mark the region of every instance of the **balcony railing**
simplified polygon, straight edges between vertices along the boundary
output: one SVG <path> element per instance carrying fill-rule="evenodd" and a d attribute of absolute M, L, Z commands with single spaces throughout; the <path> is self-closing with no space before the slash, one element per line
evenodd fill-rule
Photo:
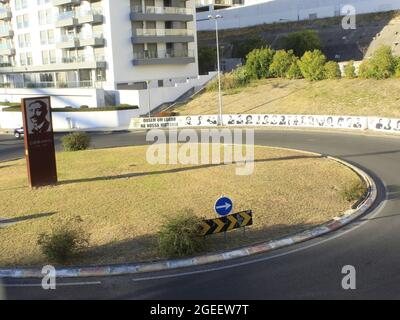
<path fill-rule="evenodd" d="M 175 58 L 190 57 L 194 57 L 193 50 L 169 50 L 157 51 L 149 50 L 151 51 L 136 52 L 135 51 L 133 55 L 135 60 L 148 59 L 160 59 Z"/>
<path fill-rule="evenodd" d="M 57 21 L 61 21 L 63 20 L 84 17 L 92 15 L 102 15 L 102 11 L 100 10 L 95 10 L 91 9 L 93 10 L 88 10 L 72 11 L 68 11 L 60 13 L 56 15 L 56 19 Z"/>
<path fill-rule="evenodd" d="M 29 82 L 21 83 L 23 82 L 13 83 L 14 82 L 0 84 L 0 88 L 9 88 L 13 89 L 34 88 L 97 88 L 101 87 L 101 83 L 90 80 L 87 81 L 64 82 L 61 81 L 55 82 Z"/>
<path fill-rule="evenodd" d="M 160 7 L 148 6 L 143 10 L 142 6 L 134 6 L 132 10 L 132 11 L 136 13 L 157 14 L 194 14 L 194 10 L 189 8 L 169 7 Z"/>
<path fill-rule="evenodd" d="M 78 56 L 76 57 L 62 57 L 61 62 L 62 63 L 76 63 L 95 62 L 103 62 L 105 61 L 105 57 L 103 56 L 94 56 L 96 57 L 90 56 Z"/>
<path fill-rule="evenodd" d="M 187 36 L 193 36 L 193 30 L 187 29 L 136 29 L 136 36 Z"/>

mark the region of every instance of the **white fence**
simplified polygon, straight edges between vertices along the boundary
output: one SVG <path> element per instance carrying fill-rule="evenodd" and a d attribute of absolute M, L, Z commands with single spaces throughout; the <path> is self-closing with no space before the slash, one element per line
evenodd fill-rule
<path fill-rule="evenodd" d="M 324 18 L 338 16 L 345 5 L 352 5 L 356 10 L 356 14 L 361 14 L 394 10 L 400 9 L 400 0 L 353 0 L 349 1 L 335 0 L 245 0 L 245 5 L 218 10 L 216 12 L 224 18 L 219 20 L 219 29 L 225 29 L 240 28 L 269 23 L 305 20 L 312 18 Z M 198 31 L 207 30 L 215 30 L 215 26 L 214 22 L 208 19 L 209 11 L 207 12 L 199 12 L 197 15 L 197 27 Z"/>
<path fill-rule="evenodd" d="M 235 115 L 223 115 L 223 125 L 230 127 L 278 127 L 336 129 L 340 129 L 362 131 L 368 130 L 400 134 L 400 119 L 396 119 L 373 117 L 351 116 L 312 115 L 294 115 L 262 114 L 237 114 Z M 132 130 L 139 129 L 151 129 L 211 127 L 218 127 L 218 115 L 192 115 L 186 116 L 150 118 L 133 118 L 129 127 Z"/>

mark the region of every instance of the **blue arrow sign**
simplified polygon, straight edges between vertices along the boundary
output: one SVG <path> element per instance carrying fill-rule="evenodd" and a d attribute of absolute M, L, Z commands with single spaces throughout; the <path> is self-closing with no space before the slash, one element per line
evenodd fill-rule
<path fill-rule="evenodd" d="M 233 209 L 233 204 L 232 200 L 226 197 L 222 197 L 216 201 L 214 209 L 217 214 L 221 216 L 225 216 L 231 213 Z"/>

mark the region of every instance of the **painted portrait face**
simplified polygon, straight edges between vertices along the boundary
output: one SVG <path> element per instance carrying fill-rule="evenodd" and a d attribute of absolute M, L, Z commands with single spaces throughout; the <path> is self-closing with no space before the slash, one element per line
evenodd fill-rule
<path fill-rule="evenodd" d="M 38 126 L 44 122 L 46 121 L 47 111 L 47 107 L 43 102 L 39 101 L 35 101 L 28 106 L 28 117 L 31 122 L 34 126 Z"/>

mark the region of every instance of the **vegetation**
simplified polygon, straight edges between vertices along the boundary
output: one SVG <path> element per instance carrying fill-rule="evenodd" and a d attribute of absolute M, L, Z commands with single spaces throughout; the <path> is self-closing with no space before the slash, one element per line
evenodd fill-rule
<path fill-rule="evenodd" d="M 299 67 L 301 71 L 304 78 L 308 80 L 313 81 L 323 80 L 325 77 L 325 66 L 326 58 L 320 50 L 316 50 L 312 51 L 307 51 L 302 57 L 299 62 Z"/>
<path fill-rule="evenodd" d="M 397 60 L 394 56 L 390 47 L 388 46 L 382 46 L 376 50 L 370 59 L 364 60 L 359 69 L 359 74 L 360 78 L 369 79 L 371 78 L 379 80 L 389 78 L 395 75 L 396 70 L 397 66 Z"/>
<path fill-rule="evenodd" d="M 79 151 L 88 149 L 90 145 L 90 136 L 85 133 L 81 132 L 76 132 L 63 136 L 61 140 L 64 151 Z"/>
<path fill-rule="evenodd" d="M 205 241 L 203 237 L 201 237 L 202 225 L 202 219 L 195 216 L 192 210 L 186 210 L 185 212 L 180 214 L 173 218 L 166 221 L 159 232 L 159 248 L 161 256 L 172 257 L 180 257 L 189 256 L 202 251 L 205 249 Z"/>
<path fill-rule="evenodd" d="M 303 78 L 303 75 L 300 69 L 299 64 L 299 60 L 296 56 L 295 58 L 288 70 L 286 76 L 286 78 L 293 80 L 295 79 L 299 79 Z"/>
<path fill-rule="evenodd" d="M 40 234 L 37 243 L 40 247 L 42 252 L 47 258 L 51 262 L 63 263 L 80 253 L 89 246 L 89 236 L 80 226 L 82 220 L 78 215 L 64 222 L 55 224 L 51 233 L 44 233 Z"/>
<path fill-rule="evenodd" d="M 275 51 L 269 47 L 258 49 L 253 50 L 247 55 L 245 67 L 250 78 L 255 79 L 260 79 L 267 78 L 271 76 L 269 69 L 274 57 Z"/>
<path fill-rule="evenodd" d="M 292 50 L 287 51 L 283 50 L 278 50 L 275 54 L 272 62 L 269 69 L 271 75 L 282 78 L 286 77 L 288 72 L 292 65 L 292 64 L 296 62 L 296 58 Z"/>
<path fill-rule="evenodd" d="M 354 61 L 351 61 L 345 65 L 344 70 L 344 74 L 345 78 L 349 79 L 353 79 L 356 78 L 356 69 L 354 65 Z"/>
<path fill-rule="evenodd" d="M 307 51 L 321 50 L 322 46 L 322 42 L 316 30 L 305 30 L 292 33 L 282 39 L 284 49 L 289 50 L 293 50 L 294 54 L 298 57 L 302 57 Z"/>
<path fill-rule="evenodd" d="M 198 49 L 199 73 L 202 74 L 207 74 L 208 72 L 216 70 L 217 61 L 217 57 L 216 48 L 214 47 L 199 47 Z"/>
<path fill-rule="evenodd" d="M 265 40 L 258 36 L 252 36 L 240 40 L 236 40 L 232 42 L 232 57 L 237 58 L 241 58 L 239 59 L 245 60 L 248 53 L 255 49 L 260 49 L 267 46 L 267 44 Z"/>
<path fill-rule="evenodd" d="M 367 191 L 366 185 L 360 180 L 356 180 L 358 181 L 353 182 L 342 191 L 342 198 L 349 202 L 353 202 L 358 200 L 362 197 L 364 196 Z"/>
<path fill-rule="evenodd" d="M 341 77 L 341 71 L 338 63 L 334 61 L 329 61 L 325 64 L 324 69 L 324 74 L 326 79 L 332 79 L 330 80 L 336 79 L 340 79 Z"/>
<path fill-rule="evenodd" d="M 172 220 L 188 208 L 192 209 L 194 217 L 210 219 L 216 217 L 212 209 L 215 201 L 221 194 L 229 194 L 235 201 L 235 211 L 252 209 L 257 215 L 253 225 L 243 238 L 241 230 L 229 232 L 225 243 L 223 234 L 206 237 L 207 250 L 211 251 L 228 249 L 277 238 L 312 227 L 329 220 L 350 208 L 350 204 L 341 197 L 340 191 L 358 176 L 354 172 L 333 161 L 293 151 L 254 146 L 255 174 L 248 176 L 235 175 L 238 164 L 205 166 L 174 164 L 149 164 L 147 160 L 148 145 L 77 152 L 61 152 L 56 154 L 59 183 L 55 186 L 31 190 L 27 183 L 25 159 L 0 164 L 0 210 L 2 218 L 21 221 L 7 227 L 0 226 L 0 267 L 46 265 L 48 261 L 37 244 L 38 236 L 43 233 L 51 235 L 58 225 L 65 225 L 64 221 L 71 221 L 71 229 L 76 223 L 85 235 L 90 234 L 89 248 L 64 264 L 84 265 L 89 264 L 113 264 L 154 260 L 160 258 L 158 231 L 162 229 L 167 219 Z M 69 218 L 77 215 L 83 219 L 79 223 Z M 221 177 L 211 185 L 210 181 L 216 177 Z M 199 148 L 199 157 L 204 156 Z M 41 215 L 36 213 L 55 213 Z M 264 209 L 268 202 L 268 210 Z"/>

